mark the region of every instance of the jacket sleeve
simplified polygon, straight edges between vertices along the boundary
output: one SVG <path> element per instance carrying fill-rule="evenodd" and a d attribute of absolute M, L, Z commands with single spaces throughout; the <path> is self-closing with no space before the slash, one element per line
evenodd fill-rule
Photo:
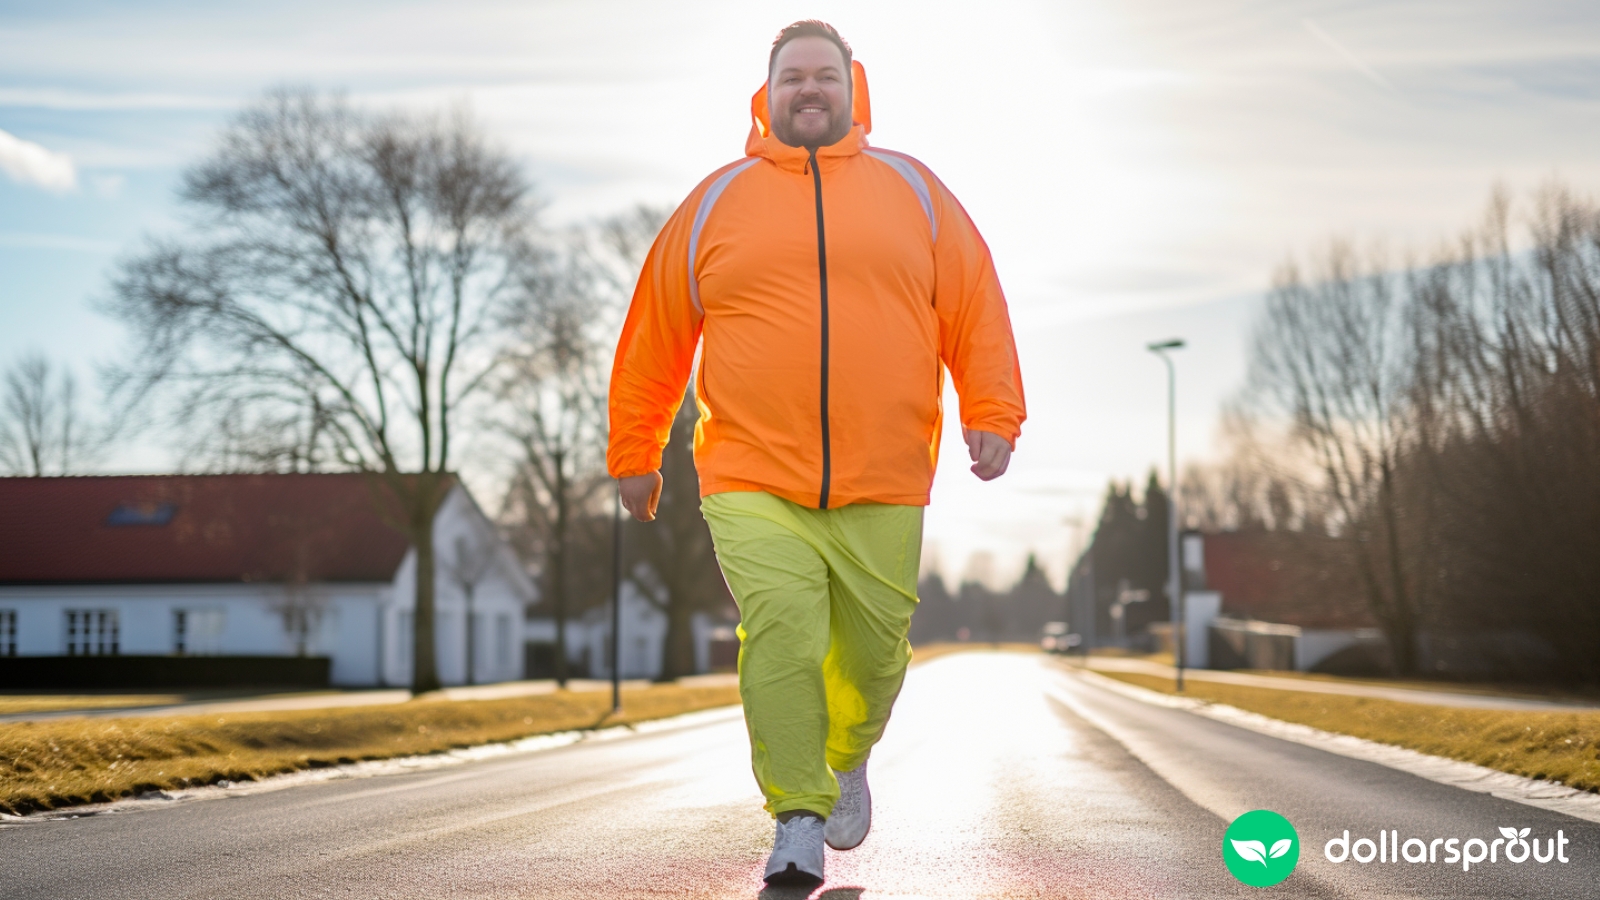
<path fill-rule="evenodd" d="M 654 242 L 641 271 L 615 355 L 609 393 L 609 418 L 608 471 L 613 477 L 620 478 L 658 471 L 675 414 L 684 396 L 704 318 L 692 301 L 689 289 L 690 267 L 688 253 L 690 228 L 704 188 L 703 184 L 676 210 Z"/>
<path fill-rule="evenodd" d="M 934 245 L 935 267 L 934 303 L 939 325 L 940 357 L 951 374 L 959 399 L 959 415 L 963 427 L 997 433 L 1014 447 L 1026 414 L 1020 367 L 1007 308 L 988 247 L 963 208 L 939 180 L 924 170 L 931 189 L 937 233 Z"/>

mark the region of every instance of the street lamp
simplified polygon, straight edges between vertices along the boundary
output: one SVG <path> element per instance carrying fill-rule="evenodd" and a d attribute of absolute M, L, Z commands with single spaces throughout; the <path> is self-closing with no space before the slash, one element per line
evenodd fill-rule
<path fill-rule="evenodd" d="M 1168 352 L 1183 348 L 1186 344 L 1181 338 L 1147 344 L 1148 350 L 1158 355 L 1166 365 L 1168 376 L 1169 461 L 1168 517 L 1169 595 L 1171 610 L 1176 691 L 1183 692 L 1184 638 L 1182 612 L 1182 588 L 1178 540 L 1177 480 L 1175 442 L 1175 369 Z"/>
<path fill-rule="evenodd" d="M 623 539 L 623 509 L 619 483 L 613 513 L 613 556 L 611 620 L 611 631 L 610 638 L 612 667 L 612 714 L 620 712 L 621 708 L 620 686 L 621 618 L 622 581 L 623 563 L 622 559 Z"/>

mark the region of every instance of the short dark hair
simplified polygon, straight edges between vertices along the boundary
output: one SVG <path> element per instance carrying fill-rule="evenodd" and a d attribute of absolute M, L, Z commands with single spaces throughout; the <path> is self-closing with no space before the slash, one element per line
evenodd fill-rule
<path fill-rule="evenodd" d="M 794 22 L 782 29 L 775 38 L 769 58 L 769 79 L 778 53 L 782 47 L 792 40 L 803 37 L 820 37 L 830 41 L 840 50 L 843 60 L 844 70 L 842 74 L 849 83 L 851 65 L 853 54 L 849 44 L 842 38 L 834 27 L 820 20 L 811 19 Z"/>

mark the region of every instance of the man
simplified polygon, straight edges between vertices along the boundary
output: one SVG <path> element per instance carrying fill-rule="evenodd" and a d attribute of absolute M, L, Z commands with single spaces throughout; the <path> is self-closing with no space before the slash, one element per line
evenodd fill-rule
<path fill-rule="evenodd" d="M 666 223 L 644 265 L 618 348 L 611 385 L 609 466 L 631 515 L 651 521 L 660 492 L 660 458 L 699 343 L 704 338 L 694 392 L 700 415 L 694 449 L 705 515 L 721 569 L 741 609 L 739 673 L 756 779 L 777 822 L 767 881 L 821 882 L 825 843 L 840 851 L 858 846 L 871 826 L 866 759 L 884 729 L 912 653 L 906 636 L 915 605 L 922 522 L 937 459 L 944 368 L 954 378 L 973 472 L 986 481 L 1004 473 L 1024 416 L 1023 389 L 1006 307 L 986 246 L 955 198 L 922 164 L 899 154 L 867 147 L 871 118 L 864 71 L 832 26 L 807 20 L 782 29 L 771 50 L 767 82 L 754 96 L 746 156 L 703 181 Z"/>

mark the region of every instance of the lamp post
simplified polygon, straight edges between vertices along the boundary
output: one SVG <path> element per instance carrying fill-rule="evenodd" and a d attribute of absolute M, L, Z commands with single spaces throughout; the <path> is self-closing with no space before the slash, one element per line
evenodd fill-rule
<path fill-rule="evenodd" d="M 621 711 L 620 688 L 620 656 L 621 642 L 620 637 L 621 617 L 620 610 L 623 562 L 622 557 L 623 529 L 622 506 L 619 481 L 613 517 L 613 582 L 611 618 L 612 700 L 612 713 Z"/>
<path fill-rule="evenodd" d="M 1182 338 L 1150 343 L 1146 348 L 1159 356 L 1166 365 L 1168 376 L 1168 461 L 1169 465 L 1168 520 L 1169 597 L 1171 609 L 1176 691 L 1183 692 L 1184 649 L 1185 637 L 1183 630 L 1182 608 L 1183 604 L 1178 539 L 1177 479 L 1175 441 L 1175 368 L 1168 352 L 1182 348 L 1186 345 Z"/>

